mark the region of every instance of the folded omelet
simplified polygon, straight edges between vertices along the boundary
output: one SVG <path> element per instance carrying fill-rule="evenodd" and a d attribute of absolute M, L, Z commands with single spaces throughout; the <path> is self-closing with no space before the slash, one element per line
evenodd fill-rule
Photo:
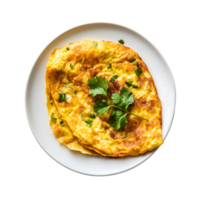
<path fill-rule="evenodd" d="M 122 45 L 107 41 L 83 41 L 72 43 L 67 46 L 54 50 L 51 55 L 48 62 L 46 72 L 46 83 L 47 105 L 51 127 L 55 136 L 58 138 L 59 143 L 66 145 L 69 149 L 79 151 L 82 153 L 96 156 L 99 155 L 113 157 L 122 157 L 128 155 L 138 155 L 156 149 L 163 143 L 161 127 L 162 127 L 162 108 L 153 79 L 146 65 L 138 54 L 130 48 Z M 127 114 L 127 123 L 117 130 L 109 124 L 109 118 L 113 109 L 109 109 L 106 113 L 99 117 L 95 111 L 94 106 L 98 100 L 104 99 L 108 105 L 112 102 L 100 95 L 94 97 L 89 94 L 90 88 L 88 84 L 88 80 L 97 76 L 103 78 L 105 77 L 108 85 L 108 97 L 111 97 L 114 92 L 120 94 L 121 89 L 124 87 L 128 88 L 134 96 L 134 103 L 128 106 L 128 111 L 143 118 Z M 149 120 L 141 119 L 144 118 Z"/>

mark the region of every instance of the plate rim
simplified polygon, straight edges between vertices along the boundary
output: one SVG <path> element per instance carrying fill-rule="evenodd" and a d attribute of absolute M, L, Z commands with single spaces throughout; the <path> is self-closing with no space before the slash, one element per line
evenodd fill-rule
<path fill-rule="evenodd" d="M 100 175 L 98 174 L 94 174 L 84 173 L 77 170 L 75 170 L 63 164 L 54 158 L 45 150 L 37 139 L 34 133 L 30 124 L 30 120 L 28 116 L 28 107 L 27 98 L 29 81 L 34 68 L 36 63 L 40 57 L 49 45 L 61 36 L 70 31 L 74 29 L 86 26 L 99 25 L 112 25 L 127 29 L 128 30 L 133 32 L 140 36 L 140 37 L 146 41 L 158 52 L 165 63 L 171 75 L 174 88 L 174 105 L 172 118 L 166 134 L 162 141 L 164 141 L 167 137 L 172 126 L 174 119 L 176 107 L 176 87 L 174 78 L 171 70 L 163 55 L 162 55 L 160 50 L 150 41 L 140 33 L 126 26 L 120 24 L 109 22 L 92 22 L 90 23 L 86 23 L 74 26 L 73 27 L 68 29 L 57 36 L 48 43 L 39 54 L 36 58 L 36 59 L 29 71 L 25 86 L 25 96 L 24 100 L 26 117 L 29 127 L 32 133 L 32 134 L 39 145 L 44 151 L 45 153 L 62 166 L 70 170 L 79 174 L 91 176 L 96 176 L 100 177 L 107 176 L 111 176 L 123 173 L 128 171 L 136 167 L 137 167 L 151 157 L 160 147 L 151 152 L 149 156 L 142 161 L 135 165 L 127 169 L 118 172 L 107 174 Z"/>

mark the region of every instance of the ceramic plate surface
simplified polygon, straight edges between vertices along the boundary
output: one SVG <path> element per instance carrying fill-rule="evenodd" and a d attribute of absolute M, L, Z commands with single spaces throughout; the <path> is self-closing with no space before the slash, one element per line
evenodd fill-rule
<path fill-rule="evenodd" d="M 98 176 L 111 175 L 123 172 L 133 168 L 137 166 L 149 158 L 155 151 L 139 156 L 129 156 L 122 158 L 110 158 L 89 156 L 69 150 L 64 146 L 59 144 L 57 140 L 54 136 L 49 124 L 48 113 L 46 105 L 46 98 L 45 89 L 46 85 L 45 80 L 46 64 L 51 53 L 54 49 L 59 48 L 73 42 L 84 40 L 94 40 L 98 41 L 103 40 L 111 41 L 117 43 L 119 39 L 123 39 L 125 42 L 125 46 L 130 47 L 138 53 L 146 64 L 155 82 L 162 105 L 163 126 L 162 127 L 163 139 L 165 139 L 168 133 L 172 123 L 175 110 L 176 95 L 173 77 L 168 65 L 160 53 L 149 41 L 139 34 L 134 31 L 119 25 L 104 23 L 93 23 L 79 26 L 69 30 L 62 34 L 54 40 L 45 48 L 36 61 L 31 71 L 27 84 L 25 100 L 25 104 L 28 121 L 33 134 L 40 145 L 46 152 L 49 155 L 56 161 L 67 168 L 77 172 L 89 175 L 94 175 Z"/>

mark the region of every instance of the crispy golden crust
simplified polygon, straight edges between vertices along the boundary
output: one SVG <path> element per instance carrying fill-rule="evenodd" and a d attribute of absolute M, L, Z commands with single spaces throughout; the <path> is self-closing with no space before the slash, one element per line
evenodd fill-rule
<path fill-rule="evenodd" d="M 75 150 L 92 155 L 100 155 L 114 157 L 122 157 L 128 155 L 134 155 L 143 154 L 147 151 L 150 151 L 160 146 L 163 142 L 161 128 L 162 124 L 161 103 L 157 93 L 153 79 L 146 65 L 135 51 L 130 48 L 121 45 L 106 41 L 99 41 L 97 47 L 93 45 L 93 41 L 81 41 L 83 42 L 71 43 L 68 47 L 70 51 L 66 50 L 66 46 L 62 48 L 54 50 L 51 55 L 47 64 L 46 79 L 47 87 L 46 91 L 47 95 L 47 105 L 49 113 L 50 123 L 55 135 L 60 143 L 64 144 L 70 149 Z M 98 99 L 102 99 L 102 95 L 94 98 L 89 95 L 88 79 L 95 76 L 106 77 L 109 86 L 108 93 L 109 97 L 115 92 L 119 93 L 122 87 L 126 87 L 125 82 L 130 79 L 139 86 L 138 88 L 128 87 L 134 95 L 135 101 L 128 109 L 129 111 L 149 119 L 146 121 L 131 115 L 127 115 L 128 123 L 122 128 L 116 131 L 109 125 L 108 121 L 111 110 L 99 118 L 92 119 L 92 126 L 88 128 L 85 122 L 88 118 L 90 114 L 95 113 L 93 107 Z M 66 95 L 66 102 L 60 102 L 58 100 L 60 92 Z M 134 72 L 139 66 L 143 71 L 139 78 Z M 115 74 L 119 76 L 113 83 L 109 82 L 110 78 Z M 109 64 L 112 64 L 112 68 L 108 68 Z M 64 122 L 61 127 L 60 121 Z M 136 62 L 131 62 L 135 58 Z M 51 117 L 51 113 L 55 114 Z"/>

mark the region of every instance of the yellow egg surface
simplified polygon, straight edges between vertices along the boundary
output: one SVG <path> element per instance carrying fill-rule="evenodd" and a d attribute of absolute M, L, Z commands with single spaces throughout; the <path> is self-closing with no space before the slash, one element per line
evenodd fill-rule
<path fill-rule="evenodd" d="M 130 48 L 122 45 L 107 41 L 84 41 L 73 43 L 53 51 L 49 59 L 46 70 L 46 84 L 47 104 L 51 128 L 60 143 L 66 145 L 69 149 L 79 151 L 85 154 L 94 155 L 99 155 L 113 157 L 121 157 L 129 155 L 138 155 L 156 149 L 163 143 L 162 136 L 162 108 L 153 79 L 146 65 L 138 54 Z M 97 114 L 94 110 L 94 106 L 99 99 L 105 99 L 109 105 L 113 103 L 103 96 L 99 95 L 93 97 L 88 93 L 91 89 L 88 85 L 88 80 L 97 76 L 102 78 L 105 77 L 108 85 L 108 95 L 110 99 L 113 93 L 120 94 L 120 90 L 125 86 L 133 93 L 134 99 L 134 103 L 128 106 L 128 111 L 147 119 L 145 120 L 129 114 L 126 117 L 128 122 L 125 126 L 117 130 L 110 126 L 109 121 L 109 117 L 113 109 L 111 109 L 99 118 Z M 142 69 L 142 73 L 138 76 L 136 72 L 138 68 Z M 136 88 L 128 85 L 124 82 L 128 82 L 137 86 Z M 110 80 L 115 75 L 119 76 L 111 82 Z M 91 114 L 97 116 L 94 118 L 90 118 Z M 90 126 L 86 123 L 90 119 Z M 64 102 L 60 100 L 64 98 Z"/>

